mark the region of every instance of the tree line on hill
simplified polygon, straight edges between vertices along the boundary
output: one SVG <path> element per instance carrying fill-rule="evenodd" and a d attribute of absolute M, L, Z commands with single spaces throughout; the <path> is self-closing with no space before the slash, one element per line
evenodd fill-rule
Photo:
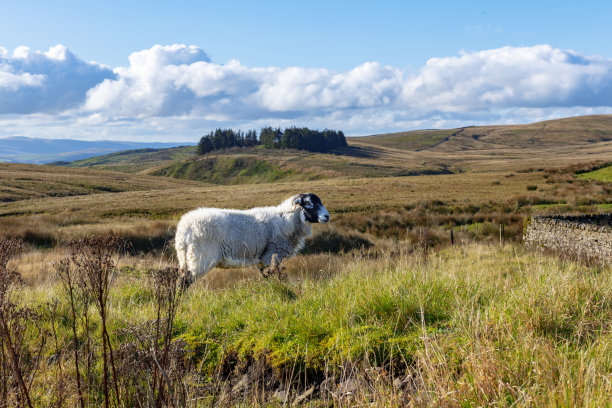
<path fill-rule="evenodd" d="M 327 152 L 337 148 L 347 146 L 346 138 L 342 131 L 330 130 L 326 129 L 322 131 L 305 128 L 290 127 L 283 131 L 279 128 L 266 127 L 262 129 L 258 137 L 256 130 L 250 130 L 245 133 L 239 130 L 235 131 L 231 129 L 218 129 L 205 135 L 201 138 L 196 151 L 201 155 L 216 150 L 225 149 L 233 147 L 245 147 L 261 145 L 266 148 L 282 149 L 289 148 L 314 152 Z"/>

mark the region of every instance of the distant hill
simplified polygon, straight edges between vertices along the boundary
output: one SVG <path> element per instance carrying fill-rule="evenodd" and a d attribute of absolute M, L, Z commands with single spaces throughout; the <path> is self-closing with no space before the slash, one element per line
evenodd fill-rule
<path fill-rule="evenodd" d="M 63 139 L 50 139 L 19 137 L 11 137 L 7 138 L 0 138 L 0 162 L 43 164 L 60 161 L 68 162 L 125 150 L 138 149 L 164 149 L 182 145 L 192 145 L 196 143 L 150 143 L 111 141 L 90 141 Z"/>
<path fill-rule="evenodd" d="M 261 146 L 218 150 L 202 156 L 197 155 L 194 146 L 153 149 L 140 149 L 116 152 L 61 164 L 70 167 L 84 167 L 187 179 L 219 184 L 228 184 L 320 178 L 409 176 L 425 174 L 444 174 L 478 170 L 491 171 L 507 170 L 521 171 L 572 162 L 609 161 L 612 153 L 612 114 L 568 118 L 523 125 L 472 126 L 460 128 L 420 130 L 347 138 L 349 146 L 333 150 L 330 154 L 317 153 L 288 149 L 266 149 Z"/>
<path fill-rule="evenodd" d="M 360 145 L 382 146 L 402 150 L 410 150 L 414 151 L 429 150 L 445 151 L 454 150 L 475 150 L 505 148 L 549 149 L 566 145 L 585 145 L 593 143 L 612 141 L 612 115 L 590 115 L 552 120 L 522 125 L 507 125 L 471 126 L 453 129 L 439 130 L 421 130 L 384 134 L 354 138 L 349 140 Z"/>
<path fill-rule="evenodd" d="M 51 164 L 69 167 L 94 167 L 100 169 L 119 171 L 129 173 L 138 173 L 158 166 L 162 164 L 172 163 L 187 158 L 191 158 L 196 156 L 196 146 L 191 145 L 157 149 L 145 149 L 125 150 L 98 156 L 91 157 L 70 162 L 57 162 Z"/>

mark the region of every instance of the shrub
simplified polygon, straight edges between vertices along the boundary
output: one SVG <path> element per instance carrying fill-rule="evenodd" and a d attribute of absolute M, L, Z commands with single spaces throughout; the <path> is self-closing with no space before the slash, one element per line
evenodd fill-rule
<path fill-rule="evenodd" d="M 306 244 L 301 252 L 304 254 L 329 253 L 334 253 L 349 252 L 354 249 L 368 249 L 373 245 L 370 241 L 354 234 L 344 235 L 335 230 L 330 228 L 314 235 L 306 241 Z"/>

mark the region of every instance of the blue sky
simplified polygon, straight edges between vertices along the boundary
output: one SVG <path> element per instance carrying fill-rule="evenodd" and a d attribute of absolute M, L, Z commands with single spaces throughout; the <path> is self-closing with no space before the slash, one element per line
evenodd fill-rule
<path fill-rule="evenodd" d="M 215 127 L 254 128 L 292 125 L 341 129 L 351 136 L 412 129 L 500 123 L 521 123 L 580 114 L 612 113 L 612 48 L 611 2 L 517 1 L 513 2 L 287 1 L 248 2 L 70 1 L 25 1 L 5 3 L 0 8 L 0 137 L 17 135 L 90 139 L 193 140 Z"/>

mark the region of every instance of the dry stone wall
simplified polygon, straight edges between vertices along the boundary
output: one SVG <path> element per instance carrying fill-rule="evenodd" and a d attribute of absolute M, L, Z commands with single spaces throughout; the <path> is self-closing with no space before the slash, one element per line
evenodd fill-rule
<path fill-rule="evenodd" d="M 529 246 L 549 249 L 580 257 L 591 258 L 596 258 L 608 263 L 612 263 L 612 214 L 601 214 L 599 215 L 562 216 L 536 216 L 528 218 L 525 222 L 524 237 L 524 243 Z"/>

